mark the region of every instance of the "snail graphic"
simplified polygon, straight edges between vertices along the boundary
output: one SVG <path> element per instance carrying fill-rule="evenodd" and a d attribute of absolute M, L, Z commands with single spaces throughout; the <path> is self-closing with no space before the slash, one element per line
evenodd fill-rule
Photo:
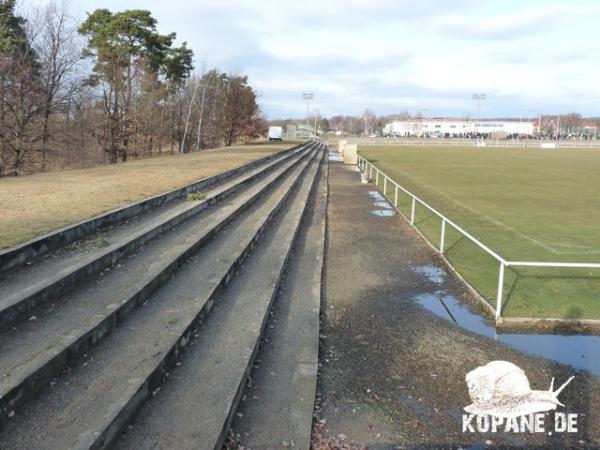
<path fill-rule="evenodd" d="M 555 410 L 558 405 L 565 406 L 558 400 L 558 396 L 575 377 L 570 377 L 561 387 L 553 392 L 554 377 L 548 391 L 532 390 L 525 372 L 515 364 L 505 361 L 493 361 L 485 365 L 477 368 L 466 374 L 466 381 L 469 391 L 469 395 L 473 403 L 463 409 L 469 413 L 477 415 L 488 415 L 510 419 L 539 412 Z"/>

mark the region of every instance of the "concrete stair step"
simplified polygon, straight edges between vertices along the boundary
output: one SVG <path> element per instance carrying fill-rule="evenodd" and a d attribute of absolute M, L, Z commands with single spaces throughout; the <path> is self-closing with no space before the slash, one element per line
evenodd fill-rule
<path fill-rule="evenodd" d="M 211 240 L 218 231 L 273 189 L 285 181 L 290 173 L 296 173 L 310 154 L 303 153 L 269 174 L 259 183 L 207 215 L 190 220 L 170 233 L 156 240 L 122 263 L 120 267 L 115 267 L 64 296 L 59 301 L 45 308 L 34 311 L 36 320 L 27 321 L 0 334 L 0 422 L 13 410 L 35 394 L 37 390 L 58 374 L 72 361 L 98 342 L 134 309 L 148 299 L 187 259 Z"/>
<path fill-rule="evenodd" d="M 181 358 L 181 364 L 172 371 L 159 392 L 142 407 L 131 425 L 119 439 L 116 449 L 146 448 L 207 449 L 221 449 L 258 349 L 262 333 L 288 257 L 316 179 L 322 159 L 321 154 L 302 181 L 302 185 L 295 196 L 291 198 L 285 212 L 277 217 L 258 248 L 247 259 L 228 287 L 217 299 L 211 314 L 202 325 Z"/>
<path fill-rule="evenodd" d="M 107 448 L 140 406 L 160 385 L 161 380 L 174 364 L 180 351 L 190 341 L 196 327 L 212 306 L 216 295 L 229 281 L 241 262 L 255 245 L 269 223 L 282 209 L 286 200 L 301 182 L 304 174 L 314 156 L 314 151 L 289 172 L 285 180 L 275 186 L 249 209 L 226 225 L 183 266 L 155 292 L 150 300 L 130 316 L 98 345 L 91 350 L 52 383 L 44 387 L 36 400 L 25 405 L 8 420 L 0 432 L 0 441 L 12 449 L 72 448 L 85 449 Z"/>
<path fill-rule="evenodd" d="M 112 232 L 104 233 L 98 242 L 108 244 L 104 247 L 98 247 L 91 243 L 73 248 L 69 251 L 62 251 L 41 260 L 31 266 L 3 275 L 0 285 L 0 329 L 25 318 L 31 310 L 41 303 L 46 302 L 63 294 L 88 277 L 115 263 L 136 250 L 142 245 L 231 196 L 255 182 L 281 165 L 305 151 L 307 147 L 303 147 L 298 150 L 284 155 L 207 191 L 205 199 L 201 201 L 185 202 L 173 202 L 166 207 L 154 212 Z"/>
<path fill-rule="evenodd" d="M 289 149 L 260 158 L 226 171 L 197 181 L 176 189 L 144 199 L 140 201 L 104 212 L 78 223 L 72 224 L 33 239 L 11 248 L 0 250 L 0 279 L 7 272 L 25 265 L 42 257 L 48 253 L 61 249 L 99 230 L 158 209 L 183 198 L 190 192 L 208 189 L 215 185 L 236 177 L 243 173 L 274 160 L 294 151 L 306 144 L 301 144 Z"/>
<path fill-rule="evenodd" d="M 242 401 L 233 420 L 231 437 L 242 447 L 255 449 L 280 448 L 290 447 L 308 450 L 310 446 L 319 357 L 319 334 L 322 278 L 324 255 L 328 193 L 327 188 L 327 164 L 323 164 L 315 195 L 310 203 L 301 229 L 295 243 L 269 317 L 262 342 L 251 375 L 252 383 L 245 388 Z"/>

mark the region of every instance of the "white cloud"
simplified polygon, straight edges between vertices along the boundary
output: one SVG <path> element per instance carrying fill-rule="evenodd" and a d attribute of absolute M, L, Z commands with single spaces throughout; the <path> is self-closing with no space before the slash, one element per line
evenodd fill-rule
<path fill-rule="evenodd" d="M 488 39 L 508 39 L 521 37 L 522 35 L 553 30 L 556 27 L 587 16 L 600 13 L 600 5 L 589 5 L 581 6 L 574 4 L 566 3 L 564 4 L 550 4 L 526 8 L 506 13 L 481 17 L 476 15 L 468 14 L 451 14 L 430 19 L 427 23 L 432 30 L 450 34 L 458 37 Z"/>
<path fill-rule="evenodd" d="M 303 116 L 305 108 L 300 95 L 307 90 L 315 93 L 314 105 L 326 114 L 356 114 L 368 107 L 381 114 L 427 107 L 430 114 L 468 115 L 472 108 L 471 93 L 478 90 L 489 93 L 483 114 L 497 116 L 517 115 L 520 110 L 533 108 L 540 112 L 554 112 L 558 109 L 578 110 L 586 114 L 599 114 L 600 90 L 595 80 L 599 67 L 600 41 L 596 23 L 600 7 L 595 1 L 574 0 L 548 3 L 535 0 L 493 2 L 486 0 L 321 0 L 252 2 L 239 0 L 163 1 L 143 0 L 72 0 L 74 12 L 83 20 L 84 12 L 104 6 L 114 10 L 130 8 L 149 8 L 158 20 L 161 32 L 177 31 L 179 40 L 186 40 L 196 53 L 196 66 L 217 66 L 223 70 L 245 72 L 258 90 L 265 111 L 269 117 Z"/>

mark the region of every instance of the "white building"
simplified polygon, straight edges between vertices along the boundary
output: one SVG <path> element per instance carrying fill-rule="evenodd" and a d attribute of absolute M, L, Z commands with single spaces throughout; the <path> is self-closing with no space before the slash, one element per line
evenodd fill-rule
<path fill-rule="evenodd" d="M 458 137 L 470 135 L 483 134 L 494 135 L 500 137 L 504 137 L 516 134 L 519 135 L 533 135 L 537 130 L 537 126 L 533 122 L 521 121 L 505 121 L 487 120 L 473 121 L 449 119 L 424 119 L 420 120 L 416 119 L 405 121 L 393 121 L 385 125 L 382 132 L 386 136 L 402 137 L 407 136 L 443 136 Z"/>

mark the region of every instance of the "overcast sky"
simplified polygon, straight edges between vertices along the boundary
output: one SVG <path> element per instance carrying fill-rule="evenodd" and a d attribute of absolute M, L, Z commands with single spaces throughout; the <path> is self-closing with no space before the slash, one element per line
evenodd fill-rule
<path fill-rule="evenodd" d="M 87 13 L 100 6 L 115 10 L 139 8 L 149 9 L 158 20 L 160 32 L 176 31 L 179 41 L 186 40 L 194 51 L 198 71 L 203 65 L 246 74 L 259 93 L 261 106 L 269 118 L 303 117 L 306 107 L 301 98 L 303 92 L 315 92 L 314 106 L 324 115 L 359 114 L 367 107 L 380 115 L 407 110 L 414 113 L 420 108 L 427 115 L 449 115 L 461 117 L 474 114 L 473 92 L 485 92 L 488 98 L 481 106 L 482 117 L 509 116 L 515 117 L 551 113 L 577 111 L 587 115 L 600 115 L 600 2 L 596 0 L 583 1 L 513 0 L 300 0 L 291 1 L 190 0 L 70 0 L 72 14 L 82 21 Z"/>

